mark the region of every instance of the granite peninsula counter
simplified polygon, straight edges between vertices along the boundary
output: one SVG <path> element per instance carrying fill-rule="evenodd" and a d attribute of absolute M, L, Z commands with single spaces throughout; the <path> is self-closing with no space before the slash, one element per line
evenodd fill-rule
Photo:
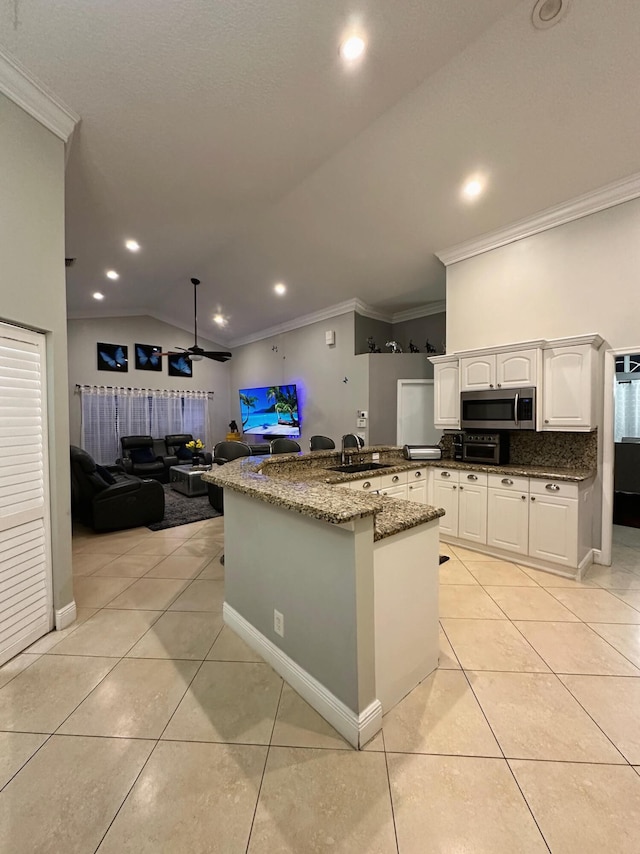
<path fill-rule="evenodd" d="M 444 509 L 335 487 L 356 478 L 326 469 L 339 463 L 339 453 L 315 452 L 311 454 L 243 458 L 215 468 L 202 478 L 225 488 L 225 621 L 355 747 L 362 748 L 381 728 L 382 716 L 437 667 L 439 650 L 438 627 L 438 579 L 439 521 Z M 423 466 L 401 460 L 397 449 L 367 449 L 357 457 L 379 453 L 385 474 Z"/>

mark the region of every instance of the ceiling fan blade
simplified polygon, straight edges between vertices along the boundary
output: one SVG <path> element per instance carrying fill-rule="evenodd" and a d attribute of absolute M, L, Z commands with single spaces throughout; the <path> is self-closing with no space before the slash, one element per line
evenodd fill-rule
<path fill-rule="evenodd" d="M 201 354 L 210 359 L 220 362 L 226 362 L 232 357 L 232 353 L 226 352 L 206 351 Z"/>
<path fill-rule="evenodd" d="M 163 356 L 178 355 L 178 351 L 188 352 L 187 348 L 180 347 L 176 347 L 170 351 L 167 352 L 163 352 L 158 354 L 159 356 Z"/>

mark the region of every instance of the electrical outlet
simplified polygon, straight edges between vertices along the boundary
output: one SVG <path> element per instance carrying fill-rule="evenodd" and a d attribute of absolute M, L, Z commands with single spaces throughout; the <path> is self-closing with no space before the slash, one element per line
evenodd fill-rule
<path fill-rule="evenodd" d="M 282 613 L 275 609 L 274 610 L 274 630 L 280 637 L 284 637 L 284 618 Z"/>
<path fill-rule="evenodd" d="M 380 455 L 378 452 L 374 452 L 373 454 L 372 452 L 372 461 L 377 461 L 380 459 Z"/>

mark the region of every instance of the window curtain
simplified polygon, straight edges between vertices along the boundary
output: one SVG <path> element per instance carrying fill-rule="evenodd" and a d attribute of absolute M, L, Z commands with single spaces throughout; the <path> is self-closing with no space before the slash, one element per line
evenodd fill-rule
<path fill-rule="evenodd" d="M 105 465 L 112 464 L 120 454 L 120 446 L 116 420 L 116 398 L 108 388 L 93 386 L 82 390 L 81 399 L 81 445 L 94 459 L 97 463 Z"/>
<path fill-rule="evenodd" d="M 640 380 L 615 383 L 615 422 L 614 433 L 616 442 L 620 442 L 623 437 L 640 437 Z"/>
<path fill-rule="evenodd" d="M 113 464 L 121 454 L 120 437 L 130 435 L 150 435 L 154 438 L 161 438 L 170 433 L 190 433 L 196 438 L 202 439 L 206 447 L 210 447 L 209 402 L 213 396 L 213 392 L 154 390 L 99 386 L 77 386 L 81 396 L 81 411 L 82 415 L 81 440 L 82 447 L 101 465 Z"/>

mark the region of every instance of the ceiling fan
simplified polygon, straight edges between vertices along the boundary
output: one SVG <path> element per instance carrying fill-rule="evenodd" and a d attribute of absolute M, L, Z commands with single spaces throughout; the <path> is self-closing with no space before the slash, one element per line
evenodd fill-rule
<path fill-rule="evenodd" d="M 194 332 L 195 344 L 188 348 L 176 347 L 175 350 L 184 352 L 190 361 L 197 361 L 201 360 L 205 357 L 219 362 L 225 362 L 233 356 L 230 352 L 214 351 L 206 351 L 198 345 L 197 322 L 197 288 L 201 281 L 195 277 L 190 280 L 194 287 Z M 162 353 L 158 355 L 166 356 L 176 355 L 175 351 L 166 353 Z"/>

